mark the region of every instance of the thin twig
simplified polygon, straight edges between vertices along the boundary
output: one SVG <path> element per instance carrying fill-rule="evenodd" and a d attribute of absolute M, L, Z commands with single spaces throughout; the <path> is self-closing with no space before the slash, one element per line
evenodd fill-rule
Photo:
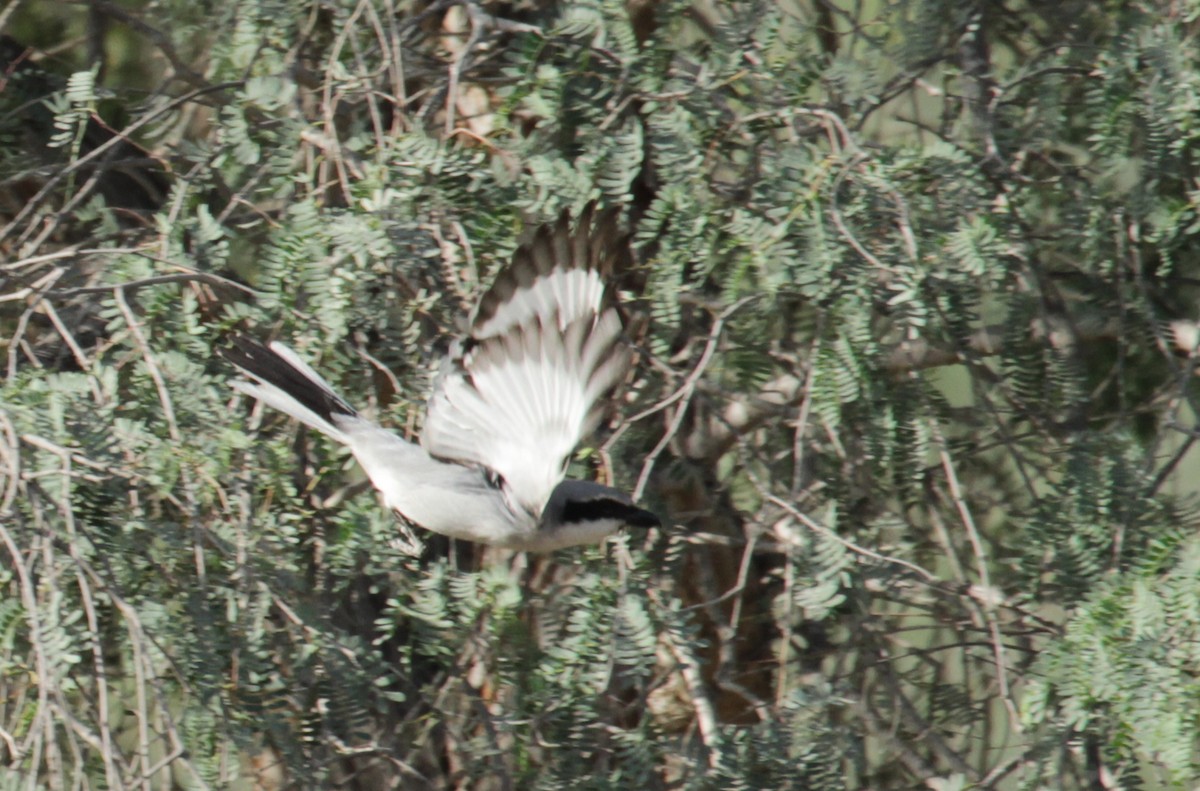
<path fill-rule="evenodd" d="M 169 435 L 174 442 L 178 443 L 182 441 L 182 435 L 179 429 L 168 388 L 139 323 L 125 298 L 123 285 L 113 289 L 114 297 L 130 331 L 141 352 L 149 375 L 156 386 L 167 423 Z"/>
<path fill-rule="evenodd" d="M 235 289 L 251 296 L 258 296 L 259 292 L 247 286 L 214 273 L 194 271 L 165 275 L 153 276 L 118 284 L 109 284 L 48 291 L 47 295 L 59 298 L 65 298 L 92 293 L 103 293 L 116 290 L 133 291 L 146 287 L 181 282 L 200 282 Z"/>
<path fill-rule="evenodd" d="M 745 306 L 758 299 L 762 295 L 750 295 L 739 300 L 724 310 L 715 320 L 710 330 L 707 342 L 699 360 L 677 391 L 659 403 L 631 418 L 628 423 L 635 422 L 676 402 L 681 402 L 677 408 L 666 431 L 655 447 L 647 456 L 634 489 L 633 498 L 638 501 L 642 498 L 650 473 L 654 466 L 658 457 L 679 431 L 691 397 L 699 381 L 713 357 L 725 325 L 728 319 Z"/>
<path fill-rule="evenodd" d="M 933 573 L 912 562 L 898 558 L 887 556 L 864 547 L 840 535 L 835 531 L 811 518 L 795 507 L 778 497 L 760 489 L 770 502 L 784 510 L 807 528 L 835 541 L 856 554 L 887 564 L 900 566 L 913 572 L 927 581 L 936 583 L 940 580 Z M 774 526 L 773 533 L 783 543 L 795 543 L 800 540 L 789 531 L 781 521 Z"/>
<path fill-rule="evenodd" d="M 976 571 L 984 591 L 992 591 L 992 586 L 988 569 L 988 558 L 969 506 L 965 500 L 947 444 L 936 421 L 930 420 L 931 432 L 939 446 L 938 452 L 947 480 L 952 498 L 968 536 L 976 558 Z M 986 622 L 993 641 L 993 649 L 1000 695 L 1009 712 L 1011 725 L 1016 732 L 1021 732 L 1020 716 L 1007 684 L 1008 668 L 999 626 L 996 619 L 994 606 L 989 606 L 986 600 L 975 599 Z"/>

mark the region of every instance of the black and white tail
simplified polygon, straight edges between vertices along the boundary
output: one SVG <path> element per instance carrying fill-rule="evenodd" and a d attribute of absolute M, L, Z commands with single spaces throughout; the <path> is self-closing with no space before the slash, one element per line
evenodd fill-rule
<path fill-rule="evenodd" d="M 220 354 L 253 381 L 237 381 L 232 384 L 237 390 L 255 398 L 344 444 L 350 444 L 350 439 L 339 424 L 344 426 L 345 418 L 357 418 L 357 412 L 332 390 L 331 386 L 293 351 L 281 343 L 273 342 L 268 346 L 245 336 L 237 336 L 232 339 L 233 347 L 221 350 Z"/>

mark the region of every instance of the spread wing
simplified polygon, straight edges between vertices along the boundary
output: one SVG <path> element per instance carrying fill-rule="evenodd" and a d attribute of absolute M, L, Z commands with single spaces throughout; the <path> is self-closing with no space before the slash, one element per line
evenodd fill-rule
<path fill-rule="evenodd" d="M 472 313 L 467 337 L 456 342 L 442 365 L 429 403 L 421 444 L 435 457 L 488 468 L 502 478 L 514 503 L 539 516 L 555 486 L 562 480 L 566 463 L 580 440 L 594 430 L 602 414 L 602 399 L 620 382 L 628 368 L 631 354 L 622 341 L 622 323 L 606 285 L 609 275 L 629 262 L 628 239 L 619 232 L 615 212 L 594 213 L 589 206 L 573 230 L 567 215 L 538 231 L 532 241 L 520 248 Z"/>

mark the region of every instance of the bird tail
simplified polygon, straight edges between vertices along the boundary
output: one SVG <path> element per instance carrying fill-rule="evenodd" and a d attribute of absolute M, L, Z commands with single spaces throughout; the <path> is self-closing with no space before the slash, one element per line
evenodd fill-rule
<path fill-rule="evenodd" d="M 253 381 L 234 381 L 233 386 L 242 393 L 251 396 L 344 444 L 349 444 L 349 437 L 339 426 L 341 419 L 358 417 L 356 411 L 334 392 L 330 385 L 292 350 L 281 343 L 273 342 L 268 346 L 244 336 L 238 336 L 233 339 L 233 347 L 221 350 L 220 354 Z"/>

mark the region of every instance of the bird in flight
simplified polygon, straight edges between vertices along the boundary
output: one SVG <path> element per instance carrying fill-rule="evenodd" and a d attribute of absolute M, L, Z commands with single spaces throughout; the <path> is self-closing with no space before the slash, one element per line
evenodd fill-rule
<path fill-rule="evenodd" d="M 287 346 L 277 342 L 265 345 L 241 335 L 221 354 L 248 377 L 233 386 L 349 447 L 387 505 L 406 524 L 460 539 L 517 550 L 544 551 L 597 542 L 625 525 L 641 528 L 659 527 L 660 520 L 619 490 L 591 481 L 563 479 L 576 445 L 598 427 L 608 397 L 625 376 L 632 358 L 608 279 L 629 260 L 628 238 L 618 230 L 616 211 L 597 212 L 589 205 L 573 228 L 565 212 L 556 223 L 539 227 L 531 241 L 521 246 L 470 314 L 466 335 L 454 341 L 435 379 L 418 445 L 358 414 L 320 375 Z"/>

